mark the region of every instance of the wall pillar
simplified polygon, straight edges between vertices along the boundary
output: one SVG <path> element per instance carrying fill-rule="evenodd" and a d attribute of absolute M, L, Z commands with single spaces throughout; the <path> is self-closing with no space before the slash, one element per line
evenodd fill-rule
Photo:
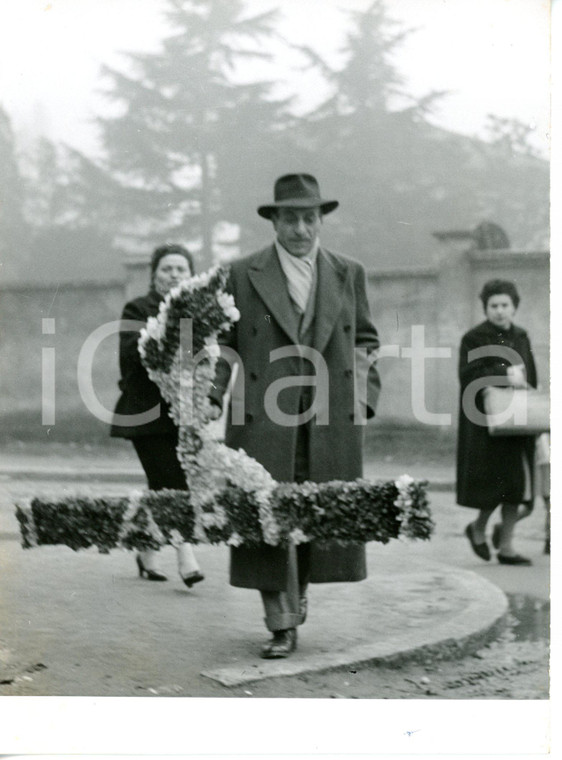
<path fill-rule="evenodd" d="M 475 296 L 473 289 L 471 262 L 468 253 L 472 246 L 473 234 L 468 231 L 452 231 L 450 232 L 433 232 L 434 236 L 441 244 L 436 252 L 436 261 L 439 281 L 438 292 L 437 334 L 440 345 L 457 345 L 460 337 L 473 323 L 473 304 Z"/>
<path fill-rule="evenodd" d="M 456 427 L 456 412 L 458 404 L 458 380 L 457 376 L 458 350 L 462 335 L 473 326 L 473 306 L 474 298 L 472 269 L 468 251 L 473 247 L 474 238 L 472 231 L 446 231 L 432 233 L 440 244 L 435 255 L 438 278 L 436 309 L 435 313 L 437 345 L 450 350 L 450 359 L 443 358 L 438 361 L 438 369 L 435 375 L 437 384 L 436 395 L 441 401 L 442 408 L 450 413 L 452 426 Z"/>

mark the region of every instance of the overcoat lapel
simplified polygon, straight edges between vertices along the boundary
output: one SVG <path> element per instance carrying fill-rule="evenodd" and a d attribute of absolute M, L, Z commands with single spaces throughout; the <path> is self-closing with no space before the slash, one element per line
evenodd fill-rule
<path fill-rule="evenodd" d="M 317 263 L 318 279 L 316 302 L 316 312 L 313 347 L 321 353 L 324 351 L 343 305 L 343 295 L 347 271 L 341 264 L 320 249 L 318 253 Z"/>
<path fill-rule="evenodd" d="M 248 275 L 253 286 L 270 311 L 273 318 L 284 331 L 294 344 L 298 344 L 298 319 L 288 293 L 287 284 L 274 245 L 265 250 L 249 270 Z"/>

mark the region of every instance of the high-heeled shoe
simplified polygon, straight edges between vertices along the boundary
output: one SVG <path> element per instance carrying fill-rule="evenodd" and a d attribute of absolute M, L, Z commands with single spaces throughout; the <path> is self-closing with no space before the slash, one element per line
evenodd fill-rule
<path fill-rule="evenodd" d="M 194 571 L 184 576 L 180 574 L 180 576 L 187 587 L 189 588 L 196 583 L 203 581 L 205 577 L 200 571 Z"/>
<path fill-rule="evenodd" d="M 140 556 L 136 554 L 136 562 L 138 567 L 139 575 L 142 579 L 146 575 L 147 579 L 151 581 L 168 581 L 167 577 L 161 573 L 157 572 L 157 571 L 146 568 Z"/>
<path fill-rule="evenodd" d="M 490 561 L 491 557 L 491 553 L 489 548 L 486 542 L 478 543 L 475 541 L 473 533 L 473 527 L 472 522 L 466 526 L 465 530 L 465 534 L 468 539 L 472 549 L 477 556 L 486 561 Z"/>

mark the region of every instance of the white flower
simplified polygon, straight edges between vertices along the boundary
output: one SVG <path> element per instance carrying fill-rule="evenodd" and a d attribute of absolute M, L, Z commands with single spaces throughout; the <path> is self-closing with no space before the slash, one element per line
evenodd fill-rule
<path fill-rule="evenodd" d="M 205 340 L 206 344 L 205 347 L 205 351 L 210 358 L 219 358 L 221 353 L 220 347 L 216 341 L 211 343 L 207 337 Z"/>
<path fill-rule="evenodd" d="M 138 489 L 130 492 L 128 500 L 128 505 L 122 520 L 119 536 L 120 541 L 123 541 L 130 532 L 136 530 L 134 524 L 134 520 L 139 510 L 144 510 L 146 517 L 146 529 L 148 533 L 154 541 L 161 545 L 165 545 L 165 539 L 163 535 L 155 521 L 151 511 L 147 506 L 142 504 L 144 492 Z"/>
<path fill-rule="evenodd" d="M 415 482 L 414 478 L 407 474 L 402 474 L 395 482 L 396 487 L 401 491 L 406 490 L 409 486 Z"/>
<path fill-rule="evenodd" d="M 181 534 L 175 527 L 170 530 L 170 543 L 173 547 L 177 549 L 184 543 L 185 539 Z"/>
<path fill-rule="evenodd" d="M 201 523 L 205 528 L 216 527 L 223 527 L 226 523 L 227 520 L 225 515 L 220 515 L 215 513 L 205 512 L 201 515 Z"/>
<path fill-rule="evenodd" d="M 236 547 L 241 545 L 243 542 L 242 538 L 235 530 L 231 535 L 227 541 L 227 545 Z"/>
<path fill-rule="evenodd" d="M 129 492 L 128 499 L 128 511 L 135 511 L 139 506 L 142 498 L 144 494 L 144 490 L 140 489 L 134 489 Z"/>
<path fill-rule="evenodd" d="M 26 541 L 28 546 L 33 547 L 38 545 L 38 541 L 37 528 L 34 520 L 32 506 L 32 497 L 28 497 L 17 501 L 15 505 L 24 514 L 26 519 L 25 528 Z"/>
<path fill-rule="evenodd" d="M 195 519 L 194 535 L 198 541 L 206 541 L 205 528 L 223 527 L 229 523 L 224 509 L 216 504 L 216 494 L 229 482 L 253 496 L 258 505 L 260 525 L 265 542 L 274 545 L 279 542 L 280 528 L 273 514 L 270 499 L 276 482 L 262 465 L 241 450 L 233 450 L 211 437 L 208 426 L 211 416 L 211 409 L 208 397 L 214 377 L 216 362 L 220 354 L 216 331 L 208 330 L 208 334 L 203 336 L 206 352 L 206 359 L 196 365 L 192 359 L 182 356 L 177 349 L 167 370 L 148 369 L 149 378 L 157 384 L 164 398 L 170 404 L 170 415 L 179 428 L 178 456 L 190 490 Z M 170 290 L 160 305 L 157 317 L 149 318 L 139 340 L 139 351 L 144 360 L 146 343 L 151 338 L 157 341 L 162 349 L 167 330 L 178 327 L 168 323 L 171 304 L 188 294 L 207 286 L 218 271 L 218 266 L 199 275 L 186 279 Z M 220 329 L 227 329 L 241 316 L 231 295 L 218 288 L 208 297 L 216 300 L 227 318 Z M 132 500 L 127 513 L 130 520 L 135 515 L 139 500 Z M 233 533 L 231 546 L 243 540 Z M 302 532 L 295 534 L 298 540 L 307 540 Z M 201 331 L 207 326 L 202 322 L 199 326 Z M 177 319 L 183 318 L 178 312 Z"/>
<path fill-rule="evenodd" d="M 307 542 L 310 540 L 303 531 L 299 528 L 295 528 L 289 533 L 290 538 L 294 544 L 299 544 Z"/>
<path fill-rule="evenodd" d="M 236 306 L 232 295 L 223 291 L 219 291 L 217 295 L 217 301 L 228 319 L 232 322 L 237 322 L 240 318 L 240 313 Z"/>

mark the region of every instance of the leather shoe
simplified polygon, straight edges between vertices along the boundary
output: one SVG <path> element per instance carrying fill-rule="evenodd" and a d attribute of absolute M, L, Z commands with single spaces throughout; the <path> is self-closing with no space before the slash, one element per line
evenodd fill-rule
<path fill-rule="evenodd" d="M 498 523 L 493 527 L 491 539 L 493 547 L 497 550 L 499 549 L 501 541 L 501 525 L 502 524 Z"/>
<path fill-rule="evenodd" d="M 276 659 L 285 658 L 296 649 L 297 641 L 297 634 L 296 627 L 284 630 L 273 632 L 273 638 L 263 646 L 261 653 L 261 657 L 265 659 Z"/>
<path fill-rule="evenodd" d="M 189 588 L 196 583 L 203 581 L 205 577 L 202 573 L 198 571 L 194 571 L 185 576 L 182 575 L 181 577 L 186 586 Z"/>
<path fill-rule="evenodd" d="M 511 556 L 498 554 L 497 557 L 499 563 L 502 564 L 509 565 L 528 566 L 532 565 L 532 561 L 530 559 L 518 554 Z"/>
<path fill-rule="evenodd" d="M 486 542 L 476 543 L 473 536 L 472 527 L 472 523 L 466 526 L 465 530 L 465 534 L 468 539 L 472 549 L 477 556 L 486 561 L 490 561 L 491 557 L 490 549 Z"/>

